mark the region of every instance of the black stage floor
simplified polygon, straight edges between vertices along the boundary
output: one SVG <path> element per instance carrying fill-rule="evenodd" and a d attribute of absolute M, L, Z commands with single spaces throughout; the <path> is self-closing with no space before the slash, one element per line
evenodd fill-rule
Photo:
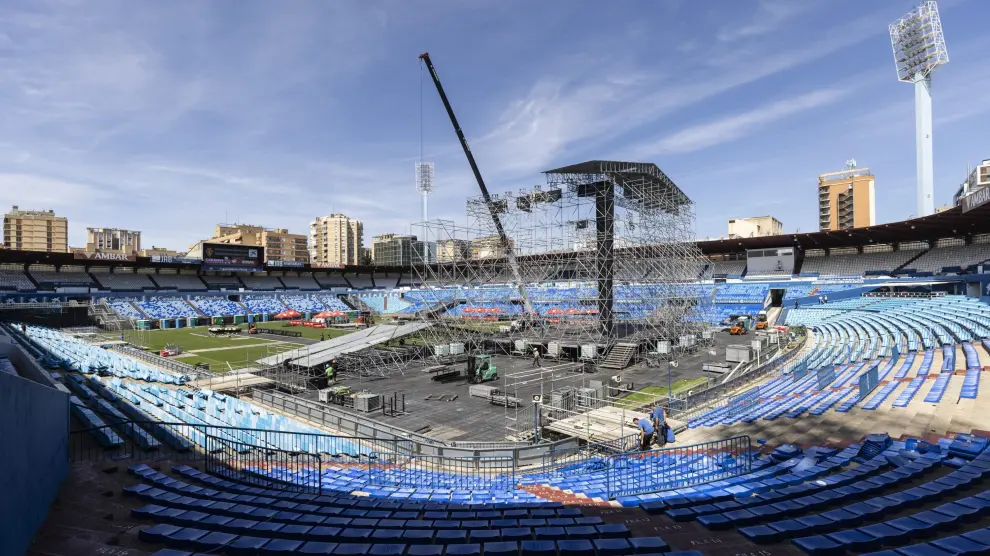
<path fill-rule="evenodd" d="M 490 404 L 486 399 L 469 396 L 469 384 L 465 381 L 443 384 L 430 380 L 432 375 L 421 368 L 413 367 L 402 374 L 396 373 L 385 379 L 362 381 L 355 379 L 343 379 L 338 384 L 350 386 L 353 391 L 366 391 L 390 397 L 395 393 L 400 398 L 405 395 L 405 415 L 394 417 L 384 416 L 380 413 L 367 414 L 367 418 L 446 440 L 502 440 L 514 430 L 531 430 L 533 421 L 532 396 L 541 392 L 541 380 L 533 380 L 528 384 L 513 387 L 513 378 L 502 378 L 532 368 L 532 359 L 502 355 L 494 358 L 499 378 L 484 385 L 508 389 L 508 394 L 517 397 L 523 402 L 520 410 Z M 667 386 L 667 365 L 649 369 L 642 363 L 619 371 L 604 369 L 594 373 L 565 372 L 562 379 L 554 381 L 554 387 L 571 386 L 586 386 L 589 380 L 607 381 L 612 375 L 620 375 L 622 383 L 633 383 L 635 390 L 648 386 Z M 732 344 L 748 344 L 755 336 L 732 337 L 726 332 L 718 332 L 715 339 L 716 356 L 707 356 L 707 348 L 679 359 L 678 367 L 671 369 L 671 381 L 707 376 L 702 368 L 706 360 L 724 363 L 726 346 Z M 435 398 L 442 394 L 452 394 L 458 396 L 452 401 L 425 400 L 430 394 Z M 544 359 L 543 366 L 548 368 L 561 363 Z M 551 389 L 548 376 L 542 386 L 547 393 Z M 313 400 L 318 399 L 315 390 L 304 395 Z M 464 369 L 465 363 L 460 363 L 457 368 Z"/>

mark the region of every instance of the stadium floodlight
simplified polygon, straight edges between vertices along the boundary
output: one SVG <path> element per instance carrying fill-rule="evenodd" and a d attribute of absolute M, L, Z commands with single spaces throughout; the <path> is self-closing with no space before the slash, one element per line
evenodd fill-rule
<path fill-rule="evenodd" d="M 931 73 L 939 66 L 948 63 L 949 59 L 935 0 L 928 0 L 890 25 L 889 28 L 898 80 L 914 84 L 915 89 L 916 142 L 918 206 L 918 217 L 934 214 L 933 180 L 934 181 L 932 135 Z"/>
<path fill-rule="evenodd" d="M 434 192 L 434 186 L 435 166 L 433 162 L 415 162 L 415 178 L 416 190 L 422 197 L 422 210 L 421 221 L 425 224 L 428 219 L 428 196 Z M 428 262 L 432 260 L 430 249 L 429 237 L 420 238 L 423 248 L 423 255 Z M 428 231 L 424 226 L 424 232 Z"/>

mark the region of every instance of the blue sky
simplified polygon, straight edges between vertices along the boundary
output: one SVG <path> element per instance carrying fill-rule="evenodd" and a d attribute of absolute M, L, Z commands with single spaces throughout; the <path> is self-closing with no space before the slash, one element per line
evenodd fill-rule
<path fill-rule="evenodd" d="M 542 183 L 540 171 L 594 157 L 655 162 L 696 201 L 698 237 L 724 235 L 728 218 L 773 214 L 783 221 L 787 232 L 816 230 L 816 177 L 854 158 L 877 175 L 878 221 L 904 220 L 915 211 L 913 88 L 896 80 L 886 25 L 912 8 L 912 2 L 881 0 L 620 0 L 332 1 L 172 0 L 168 2 L 13 0 L 0 4 L 0 207 L 51 208 L 70 218 L 70 244 L 82 245 L 87 225 L 142 229 L 145 244 L 181 249 L 210 233 L 215 222 L 243 221 L 305 233 L 313 217 L 339 211 L 366 221 L 366 235 L 407 231 L 420 214 L 412 176 L 422 143 L 426 159 L 436 161 L 438 191 L 431 199 L 431 216 L 463 221 L 464 199 L 478 191 L 437 96 L 416 56 L 429 50 L 492 192 Z M 990 18 L 990 3 L 979 0 L 945 0 L 939 3 L 951 61 L 934 75 L 936 205 L 946 204 L 969 165 L 990 156 L 985 123 L 990 114 L 990 36 L 979 26 Z"/>

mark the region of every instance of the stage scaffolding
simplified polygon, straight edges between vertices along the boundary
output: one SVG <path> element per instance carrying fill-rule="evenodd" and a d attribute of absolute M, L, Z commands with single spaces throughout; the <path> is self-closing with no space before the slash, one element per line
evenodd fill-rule
<path fill-rule="evenodd" d="M 693 203 L 655 164 L 609 161 L 591 161 L 545 172 L 546 185 L 491 196 L 490 207 L 482 196 L 467 199 L 465 224 L 439 220 L 414 224 L 414 234 L 436 240 L 435 260 L 420 257 L 413 261 L 412 274 L 422 285 L 421 295 L 443 311 L 422 311 L 421 317 L 435 324 L 426 335 L 431 345 L 462 345 L 469 352 L 491 338 L 522 339 L 548 346 L 550 342 L 579 346 L 595 345 L 602 355 L 617 343 L 635 345 L 641 351 L 655 351 L 660 340 L 676 341 L 687 334 L 700 338 L 707 328 L 705 315 L 712 310 L 710 291 L 695 285 L 707 268 L 706 260 L 695 244 Z M 515 284 L 493 218 L 498 217 L 517 259 L 521 284 Z M 519 287 L 524 288 L 536 314 L 525 314 Z"/>

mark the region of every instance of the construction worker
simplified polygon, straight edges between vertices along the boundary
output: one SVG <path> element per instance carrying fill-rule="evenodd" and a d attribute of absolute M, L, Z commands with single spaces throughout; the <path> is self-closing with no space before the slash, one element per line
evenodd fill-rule
<path fill-rule="evenodd" d="M 533 347 L 533 360 L 532 367 L 542 368 L 541 355 L 538 347 Z"/>
<path fill-rule="evenodd" d="M 336 385 L 336 370 L 331 362 L 326 368 L 326 375 L 328 388 L 331 384 Z"/>
<path fill-rule="evenodd" d="M 321 334 L 320 340 L 321 342 L 325 340 L 324 334 L 322 331 Z"/>
<path fill-rule="evenodd" d="M 633 421 L 634 425 L 639 429 L 640 433 L 641 451 L 645 451 L 649 450 L 655 431 L 653 426 L 648 418 L 634 418 Z"/>
<path fill-rule="evenodd" d="M 663 447 L 666 442 L 666 437 L 665 430 L 666 426 L 665 417 L 665 412 L 663 407 L 658 405 L 652 411 L 649 416 L 655 431 L 655 439 L 658 446 Z"/>

